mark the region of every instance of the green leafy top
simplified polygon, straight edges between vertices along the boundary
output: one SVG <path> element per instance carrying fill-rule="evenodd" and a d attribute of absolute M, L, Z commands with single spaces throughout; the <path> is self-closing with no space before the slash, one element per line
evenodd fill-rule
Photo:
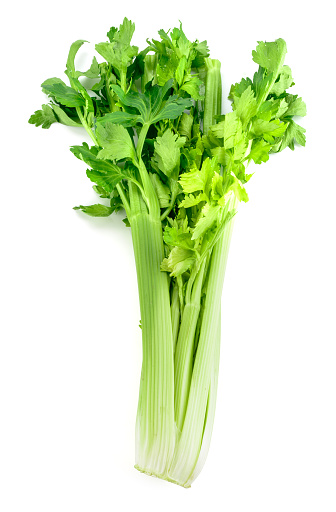
<path fill-rule="evenodd" d="M 133 59 L 138 53 L 138 47 L 134 46 L 131 46 L 131 41 L 135 28 L 135 24 L 126 18 L 124 18 L 123 22 L 118 29 L 114 27 L 111 28 L 107 34 L 109 41 L 100 43 L 95 46 L 97 52 L 112 66 L 119 76 L 121 81 L 126 80 L 127 67 L 132 63 Z"/>
<path fill-rule="evenodd" d="M 146 212 L 162 224 L 166 255 L 161 267 L 183 285 L 207 259 L 225 227 L 235 214 L 237 203 L 249 200 L 245 187 L 252 175 L 246 172 L 251 161 L 258 165 L 267 161 L 272 153 L 277 153 L 288 147 L 293 150 L 296 143 L 305 146 L 305 130 L 297 122 L 297 117 L 306 115 L 306 107 L 301 97 L 286 91 L 294 85 L 290 68 L 284 64 L 286 44 L 282 38 L 272 42 L 259 42 L 251 57 L 258 67 L 252 78 L 245 78 L 231 87 L 229 97 L 232 102 L 232 111 L 222 115 L 218 111 L 218 100 L 221 94 L 219 79 L 215 90 L 213 79 L 219 71 L 219 63 L 212 67 L 206 42 L 189 41 L 182 29 L 182 25 L 167 32 L 159 30 L 159 39 L 148 40 L 148 46 L 140 52 L 132 43 L 134 23 L 125 18 L 119 28 L 112 27 L 107 34 L 108 41 L 96 45 L 97 53 L 106 60 L 100 63 L 95 56 L 88 71 L 76 71 L 75 58 L 85 41 L 80 39 L 71 45 L 65 71 L 69 84 L 58 78 L 51 78 L 42 82 L 42 88 L 49 98 L 49 102 L 31 116 L 29 123 L 46 128 L 57 122 L 71 126 L 84 126 L 93 143 L 91 147 L 86 143 L 71 148 L 72 153 L 89 167 L 86 172 L 102 202 L 94 205 L 75 207 L 92 216 L 104 217 L 123 208 L 126 212 L 128 225 L 132 226 L 132 219 L 140 212 Z M 211 104 L 217 106 L 212 117 L 212 127 L 203 133 L 203 118 L 209 115 Z M 206 92 L 206 102 L 202 101 Z"/>
<path fill-rule="evenodd" d="M 163 85 L 169 80 L 173 80 L 175 89 L 178 90 L 181 96 L 185 92 L 196 100 L 202 99 L 202 88 L 203 82 L 200 78 L 198 72 L 204 64 L 204 59 L 208 57 L 209 53 L 206 41 L 199 43 L 198 41 L 192 42 L 188 40 L 182 29 L 182 23 L 179 27 L 167 32 L 163 30 L 159 31 L 160 40 L 156 40 L 148 41 L 150 50 L 154 51 L 157 57 L 156 80 L 159 85 Z"/>
<path fill-rule="evenodd" d="M 143 93 L 129 90 L 126 94 L 118 84 L 111 87 L 118 97 L 120 102 L 124 109 L 124 113 L 116 112 L 104 116 L 103 120 L 107 119 L 111 122 L 122 124 L 125 126 L 133 126 L 138 123 L 143 124 L 154 124 L 161 120 L 168 119 L 175 119 L 181 115 L 185 109 L 191 107 L 193 103 L 190 98 L 181 99 L 174 95 L 169 97 L 164 102 L 164 98 L 171 87 L 173 81 L 169 80 L 164 86 L 149 85 Z"/>

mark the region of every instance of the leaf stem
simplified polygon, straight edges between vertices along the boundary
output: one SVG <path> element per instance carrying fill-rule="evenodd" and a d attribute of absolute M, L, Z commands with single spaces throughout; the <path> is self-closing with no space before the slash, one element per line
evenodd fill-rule
<path fill-rule="evenodd" d="M 116 186 L 118 192 L 120 196 L 127 216 L 129 220 L 130 217 L 131 211 L 130 205 L 125 194 L 123 189 L 120 183 L 119 182 Z"/>
<path fill-rule="evenodd" d="M 172 196 L 170 203 L 166 210 L 162 213 L 161 218 L 160 216 L 161 221 L 165 219 L 168 216 L 175 204 L 176 196 L 178 194 L 174 194 L 176 195 Z"/>
<path fill-rule="evenodd" d="M 93 141 L 96 146 L 99 146 L 98 142 L 91 128 L 90 128 L 83 115 L 80 107 L 76 107 L 76 111 L 79 118 L 83 126 L 87 132 L 90 137 Z"/>
<path fill-rule="evenodd" d="M 145 202 L 148 208 L 148 201 L 143 188 L 142 186 L 137 179 L 133 178 L 129 178 L 129 182 L 130 181 L 136 185 L 139 189 L 141 193 L 142 197 Z"/>
<path fill-rule="evenodd" d="M 148 174 L 146 167 L 142 159 L 142 152 L 143 148 L 150 125 L 147 123 L 142 126 L 139 134 L 138 141 L 136 149 L 136 153 L 137 161 L 135 161 L 138 168 L 143 186 L 143 191 L 146 198 L 146 203 L 148 207 L 149 212 L 155 217 L 160 218 L 160 210 L 158 198 Z"/>
<path fill-rule="evenodd" d="M 150 125 L 146 123 L 142 127 L 139 134 L 137 146 L 136 151 L 136 153 L 138 161 L 142 160 L 142 152 L 144 144 Z"/>
<path fill-rule="evenodd" d="M 80 107 L 76 107 L 76 110 L 79 118 L 83 126 L 93 141 L 96 146 L 99 147 L 98 141 L 97 140 L 92 130 L 87 123 L 81 111 Z M 117 184 L 116 187 L 119 194 L 121 198 L 127 217 L 129 218 L 131 210 L 130 205 L 122 187 L 120 184 Z M 137 183 L 139 187 L 141 185 Z"/>

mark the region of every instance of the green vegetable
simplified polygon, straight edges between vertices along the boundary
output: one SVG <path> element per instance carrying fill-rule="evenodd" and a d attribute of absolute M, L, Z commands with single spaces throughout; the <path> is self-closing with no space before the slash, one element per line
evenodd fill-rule
<path fill-rule="evenodd" d="M 210 59 L 206 42 L 189 41 L 180 26 L 168 32 L 160 30 L 158 40 L 147 41 L 148 45 L 142 52 L 131 44 L 135 24 L 125 18 L 119 28 L 112 27 L 107 35 L 108 41 L 96 45 L 96 52 L 106 60 L 99 63 L 95 57 L 88 71 L 76 71 L 74 60 L 84 41 L 77 41 L 71 46 L 66 66 L 68 85 L 56 77 L 43 81 L 42 88 L 50 100 L 31 116 L 30 123 L 47 128 L 56 122 L 85 128 L 93 143 L 72 147 L 71 152 L 88 166 L 86 173 L 101 201 L 93 205 L 74 207 L 91 216 L 106 217 L 121 209 L 126 211 L 125 224 L 131 228 L 138 282 L 143 346 L 143 359 L 136 427 L 136 469 L 188 487 L 199 473 L 204 463 L 210 442 L 215 410 L 220 344 L 221 296 L 234 218 L 240 201 L 248 201 L 246 185 L 252 175 L 247 173 L 248 163 L 260 164 L 269 160 L 269 156 L 295 144 L 305 145 L 305 130 L 296 123 L 296 116 L 305 116 L 306 108 L 302 99 L 286 92 L 293 84 L 291 70 L 285 63 L 286 41 L 260 42 L 252 55 L 258 67 L 252 78 L 245 78 L 231 87 L 232 112 L 222 115 L 220 61 Z M 91 79 L 91 86 L 86 88 L 80 80 L 83 76 Z"/>

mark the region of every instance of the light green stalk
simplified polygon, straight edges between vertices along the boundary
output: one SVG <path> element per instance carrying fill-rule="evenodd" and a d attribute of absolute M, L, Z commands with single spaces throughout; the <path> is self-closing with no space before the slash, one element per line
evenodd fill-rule
<path fill-rule="evenodd" d="M 164 478 L 167 476 L 167 469 L 173 453 L 175 442 L 174 399 L 173 345 L 168 276 L 159 269 L 164 256 L 161 222 L 159 218 L 155 218 L 149 214 L 137 188 L 131 183 L 130 195 L 132 212 L 130 219 L 137 274 L 141 317 L 143 356 L 136 427 L 136 463 L 135 467 L 141 471 Z"/>
<path fill-rule="evenodd" d="M 180 329 L 175 352 L 174 364 L 175 376 L 174 380 L 175 384 L 174 394 L 175 396 L 175 420 L 178 431 L 182 431 L 187 406 L 193 366 L 193 360 L 195 345 L 195 336 L 196 328 L 199 317 L 201 306 L 201 296 L 205 266 L 205 260 L 200 270 L 197 274 L 190 298 L 186 302 L 183 312 Z"/>
<path fill-rule="evenodd" d="M 214 416 L 214 411 L 207 415 L 209 401 L 211 395 L 211 411 L 214 406 L 214 401 L 217 383 L 214 378 L 215 362 L 215 357 L 218 353 L 218 345 L 220 341 L 218 334 L 218 323 L 220 316 L 222 290 L 233 224 L 232 219 L 228 224 L 221 238 L 214 247 L 210 262 L 204 309 L 201 330 L 193 369 L 188 401 L 182 432 L 174 452 L 173 460 L 169 470 L 169 477 L 181 485 L 188 487 L 193 479 L 193 475 L 201 452 L 204 432 L 211 432 Z"/>
<path fill-rule="evenodd" d="M 142 159 L 142 150 L 148 129 L 145 124 L 139 135 L 137 150 L 138 168 L 147 200 L 146 205 L 139 189 L 131 182 L 129 186 L 130 198 L 130 215 L 128 216 L 131 226 L 133 244 L 137 274 L 141 316 L 143 356 L 136 426 L 136 469 L 163 478 L 167 478 L 167 472 L 173 454 L 175 443 L 174 401 L 174 351 L 168 275 L 160 269 L 164 256 L 164 248 L 159 203 Z"/>
<path fill-rule="evenodd" d="M 220 115 L 221 113 L 222 92 L 221 75 L 221 64 L 219 60 L 209 58 L 205 58 L 205 69 L 206 73 L 205 82 L 204 116 L 203 121 L 203 133 L 206 135 L 209 129 L 215 122 L 215 116 Z"/>
<path fill-rule="evenodd" d="M 214 417 L 217 389 L 217 381 L 219 358 L 220 336 L 220 307 L 223 283 L 233 222 L 229 222 L 220 238 L 214 247 L 210 259 L 210 264 L 204 276 L 205 262 L 197 276 L 193 287 L 192 300 L 187 302 L 183 314 L 180 331 L 175 354 L 175 418 L 179 433 L 179 437 L 174 456 L 169 472 L 170 478 L 181 485 L 189 486 L 199 472 L 205 461 L 209 447 Z M 219 61 L 208 58 L 205 61 L 205 94 L 203 128 L 203 133 L 207 134 L 210 127 L 216 122 L 216 118 L 221 112 L 222 87 Z M 205 276 L 207 280 L 206 298 L 195 360 L 194 356 L 196 328 L 200 313 L 201 292 Z"/>
<path fill-rule="evenodd" d="M 209 450 L 211 440 L 214 421 L 216 406 L 218 383 L 219 363 L 221 339 L 221 315 L 219 314 L 217 326 L 217 332 L 215 338 L 215 342 L 213 364 L 213 368 L 211 376 L 210 386 L 208 399 L 202 443 L 200 451 L 196 465 L 186 485 L 189 486 L 197 477 L 200 473 L 205 463 Z"/>

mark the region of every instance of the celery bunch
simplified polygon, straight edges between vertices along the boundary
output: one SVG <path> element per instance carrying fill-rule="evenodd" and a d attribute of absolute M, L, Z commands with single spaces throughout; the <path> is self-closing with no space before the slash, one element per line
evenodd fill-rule
<path fill-rule="evenodd" d="M 221 297 L 233 223 L 239 201 L 249 200 L 245 187 L 251 176 L 246 170 L 251 161 L 257 164 L 268 161 L 269 155 L 287 148 L 294 149 L 294 143 L 305 145 L 305 130 L 294 121 L 294 116 L 305 116 L 306 110 L 303 99 L 286 91 L 293 83 L 290 67 L 283 64 L 287 46 L 282 38 L 270 43 L 260 42 L 252 55 L 258 67 L 252 79 L 246 77 L 231 87 L 232 112 L 222 115 L 220 62 L 210 58 L 206 42 L 189 41 L 180 26 L 168 32 L 160 30 L 158 40 L 147 41 L 148 45 L 142 52 L 131 44 L 135 24 L 125 18 L 119 28 L 112 27 L 107 35 L 108 41 L 96 44 L 96 51 L 104 60 L 100 62 L 94 57 L 90 68 L 83 72 L 76 70 L 74 60 L 84 41 L 77 41 L 71 45 L 65 72 L 69 85 L 57 78 L 48 79 L 41 85 L 50 100 L 31 116 L 29 123 L 48 128 L 55 122 L 85 128 L 93 143 L 71 147 L 71 152 L 88 166 L 86 173 L 101 201 L 93 205 L 75 207 L 90 216 L 105 217 L 121 209 L 126 211 L 125 224 L 131 228 L 138 282 L 143 346 L 143 359 L 136 427 L 136 469 L 188 487 L 200 472 L 208 451 L 214 419 L 220 346 Z M 85 86 L 85 77 L 91 79 L 91 86 Z"/>

